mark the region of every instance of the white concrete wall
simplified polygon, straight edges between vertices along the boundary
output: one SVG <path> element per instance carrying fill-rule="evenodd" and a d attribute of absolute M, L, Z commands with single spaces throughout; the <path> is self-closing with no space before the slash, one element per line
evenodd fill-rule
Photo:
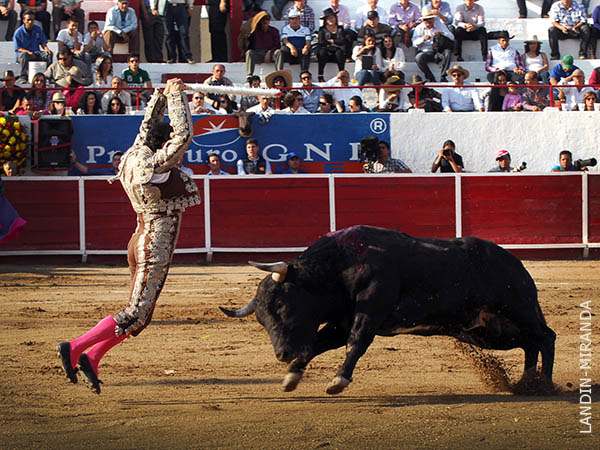
<path fill-rule="evenodd" d="M 600 112 L 565 112 L 549 108 L 542 112 L 438 113 L 425 113 L 421 110 L 414 110 L 406 114 L 402 113 L 391 114 L 390 121 L 391 140 L 393 157 L 402 159 L 416 173 L 430 173 L 431 166 L 445 140 L 450 139 L 456 143 L 457 151 L 463 158 L 466 172 L 486 172 L 495 165 L 495 156 L 500 149 L 506 149 L 511 153 L 513 166 L 517 166 L 523 161 L 527 162 L 527 173 L 547 173 L 557 163 L 560 150 L 571 150 L 575 159 L 600 158 L 599 146 L 600 138 Z M 591 172 L 600 172 L 597 165 Z"/>

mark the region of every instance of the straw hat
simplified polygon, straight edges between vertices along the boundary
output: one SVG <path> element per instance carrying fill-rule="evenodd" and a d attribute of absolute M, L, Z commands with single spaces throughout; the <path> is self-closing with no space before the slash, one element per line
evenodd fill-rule
<path fill-rule="evenodd" d="M 432 10 L 428 9 L 426 9 L 423 11 L 422 20 L 433 19 L 437 18 L 436 14 L 434 14 Z"/>
<path fill-rule="evenodd" d="M 66 100 L 66 99 L 65 95 L 61 92 L 55 92 L 52 96 L 52 102 L 65 102 Z"/>
<path fill-rule="evenodd" d="M 292 87 L 293 82 L 293 78 L 292 71 L 288 69 L 277 71 L 269 73 L 265 77 L 265 83 L 268 88 L 273 88 L 274 80 L 278 77 L 282 77 L 285 81 L 287 87 Z"/>
<path fill-rule="evenodd" d="M 470 72 L 459 65 L 456 65 L 446 71 L 447 75 L 452 75 L 452 73 L 457 72 L 459 72 L 463 74 L 465 79 L 469 77 L 470 73 Z"/>
<path fill-rule="evenodd" d="M 529 40 L 525 40 L 524 43 L 528 44 L 532 43 L 536 43 L 541 44 L 541 42 L 538 38 L 537 35 L 534 34 Z"/>
<path fill-rule="evenodd" d="M 384 85 L 388 86 L 391 85 L 402 85 L 405 83 L 396 75 L 394 75 L 386 79 Z M 397 92 L 401 90 L 401 87 L 385 87 L 384 90 L 385 92 L 392 93 Z"/>

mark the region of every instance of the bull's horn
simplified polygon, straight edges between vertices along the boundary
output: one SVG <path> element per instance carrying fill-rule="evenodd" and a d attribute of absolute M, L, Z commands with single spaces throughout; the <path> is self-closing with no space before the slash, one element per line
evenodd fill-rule
<path fill-rule="evenodd" d="M 248 261 L 249 264 L 264 271 L 271 272 L 273 280 L 280 283 L 284 282 L 288 269 L 288 264 L 284 262 L 268 263 L 260 263 L 252 261 Z"/>
<path fill-rule="evenodd" d="M 219 309 L 229 317 L 245 317 L 255 312 L 255 298 L 253 298 L 246 306 L 240 309 L 236 310 L 230 310 L 219 306 Z"/>

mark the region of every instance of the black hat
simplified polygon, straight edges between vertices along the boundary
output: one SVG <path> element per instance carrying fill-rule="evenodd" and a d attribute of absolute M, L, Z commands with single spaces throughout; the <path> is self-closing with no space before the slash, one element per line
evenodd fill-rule
<path fill-rule="evenodd" d="M 323 11 L 322 15 L 323 14 L 321 18 L 319 19 L 324 20 L 329 16 L 338 14 L 338 12 L 336 12 L 331 8 L 327 8 Z"/>
<path fill-rule="evenodd" d="M 379 17 L 379 15 L 377 11 L 375 10 L 370 10 L 367 14 L 367 18 L 370 19 L 374 19 Z"/>
<path fill-rule="evenodd" d="M 514 36 L 510 36 L 508 31 L 506 30 L 501 30 L 503 31 L 499 31 L 497 35 L 497 39 L 503 38 L 509 40 L 514 38 Z"/>

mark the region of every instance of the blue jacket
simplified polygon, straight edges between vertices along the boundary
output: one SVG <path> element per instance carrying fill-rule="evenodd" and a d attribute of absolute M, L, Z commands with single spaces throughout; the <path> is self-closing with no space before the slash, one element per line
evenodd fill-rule
<path fill-rule="evenodd" d="M 16 56 L 19 54 L 18 49 L 23 48 L 32 52 L 40 54 L 41 46 L 47 45 L 47 39 L 40 26 L 34 24 L 33 28 L 30 33 L 26 30 L 24 25 L 20 26 L 16 31 L 13 39 Z"/>

